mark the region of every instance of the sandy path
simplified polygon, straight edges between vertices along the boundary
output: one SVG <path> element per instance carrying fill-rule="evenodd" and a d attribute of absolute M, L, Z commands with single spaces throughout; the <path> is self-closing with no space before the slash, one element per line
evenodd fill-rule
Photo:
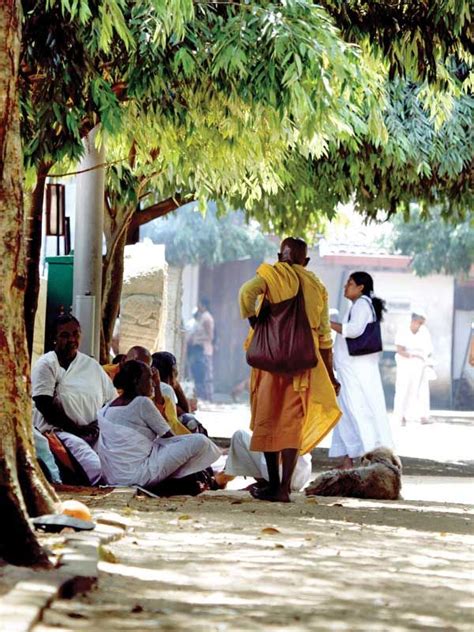
<path fill-rule="evenodd" d="M 383 502 L 342 499 L 307 499 L 300 495 L 292 505 L 268 504 L 253 500 L 245 492 L 220 492 L 195 498 L 153 499 L 138 497 L 119 511 L 134 528 L 122 540 L 107 547 L 108 561 L 102 561 L 99 589 L 72 601 L 56 601 L 33 632 L 76 630 L 102 631 L 117 630 L 269 631 L 338 630 L 401 630 L 472 630 L 473 584 L 473 508 L 463 505 L 410 502 Z M 90 506 L 114 508 L 104 500 L 90 498 Z"/>

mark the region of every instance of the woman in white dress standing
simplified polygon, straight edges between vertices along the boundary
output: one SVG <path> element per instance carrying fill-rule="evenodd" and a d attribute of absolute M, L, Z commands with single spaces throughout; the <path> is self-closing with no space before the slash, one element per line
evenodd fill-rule
<path fill-rule="evenodd" d="M 373 278 L 367 273 L 360 271 L 350 274 L 344 288 L 344 295 L 352 303 L 343 320 L 343 324 L 331 321 L 331 328 L 337 332 L 334 348 L 334 361 L 338 379 L 341 384 L 338 402 L 343 414 L 333 432 L 332 443 L 329 453 L 329 457 L 343 457 L 342 467 L 346 469 L 353 466 L 353 460 L 374 449 L 382 446 L 392 448 L 393 444 L 386 408 L 384 395 L 379 368 L 379 351 L 362 355 L 349 355 L 347 339 L 354 339 L 361 336 L 370 322 L 381 321 L 385 309 L 383 300 L 374 296 Z"/>

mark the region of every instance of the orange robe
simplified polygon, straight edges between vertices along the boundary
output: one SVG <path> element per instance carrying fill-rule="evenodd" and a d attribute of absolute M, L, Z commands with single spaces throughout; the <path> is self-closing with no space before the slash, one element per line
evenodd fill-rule
<path fill-rule="evenodd" d="M 263 264 L 258 268 L 256 277 L 242 286 L 239 297 L 242 318 L 248 318 L 256 313 L 256 300 L 262 301 L 264 293 L 271 303 L 277 303 L 295 296 L 301 283 L 305 300 L 306 311 L 311 328 L 318 362 L 317 366 L 294 376 L 275 374 L 257 369 L 251 369 L 250 393 L 251 401 L 251 428 L 253 432 L 250 450 L 268 452 L 291 448 L 299 449 L 301 454 L 311 451 L 337 423 L 341 415 L 334 390 L 319 350 L 333 347 L 329 321 L 327 292 L 323 284 L 313 273 L 306 270 L 303 266 L 278 263 L 273 265 Z M 248 348 L 253 335 L 251 328 L 244 347 Z"/>

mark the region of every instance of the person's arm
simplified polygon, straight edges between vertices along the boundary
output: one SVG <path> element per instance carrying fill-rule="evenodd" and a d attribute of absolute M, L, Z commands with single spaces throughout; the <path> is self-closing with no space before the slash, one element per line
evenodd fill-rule
<path fill-rule="evenodd" d="M 152 367 L 151 370 L 152 381 L 154 386 L 154 393 L 153 400 L 155 404 L 161 412 L 161 409 L 165 406 L 165 401 L 163 396 L 161 392 L 160 383 L 161 382 L 160 377 L 160 373 L 156 367 Z"/>
<path fill-rule="evenodd" d="M 362 335 L 366 328 L 368 323 L 372 322 L 373 314 L 370 306 L 367 301 L 363 299 L 358 299 L 353 305 L 351 309 L 349 321 L 341 324 L 335 323 L 331 325 L 334 330 L 339 333 L 345 338 L 356 338 Z"/>
<path fill-rule="evenodd" d="M 331 348 L 321 348 L 319 351 L 324 363 L 330 379 L 337 396 L 340 391 L 341 386 L 334 374 L 333 367 L 333 356 Z"/>
<path fill-rule="evenodd" d="M 242 319 L 249 319 L 250 324 L 253 328 L 256 320 L 256 306 L 258 297 L 266 291 L 266 284 L 263 278 L 257 275 L 252 279 L 243 284 L 239 292 L 239 306 Z"/>
<path fill-rule="evenodd" d="M 333 367 L 332 341 L 330 321 L 329 318 L 329 307 L 328 294 L 326 288 L 322 288 L 324 306 L 321 312 L 320 319 L 320 323 L 318 329 L 319 350 L 327 371 L 336 393 L 338 395 L 341 387 L 334 374 Z"/>
<path fill-rule="evenodd" d="M 33 400 L 37 409 L 43 416 L 46 422 L 63 430 L 75 434 L 79 434 L 81 430 L 81 427 L 67 416 L 64 410 L 59 402 L 49 395 L 38 395 L 33 397 Z"/>
<path fill-rule="evenodd" d="M 178 417 L 185 413 L 190 413 L 190 407 L 189 403 L 179 382 L 175 380 L 172 386 L 175 392 L 177 399 L 177 405 L 176 403 Z"/>
<path fill-rule="evenodd" d="M 159 437 L 166 438 L 174 436 L 168 423 L 150 399 L 144 397 L 141 404 L 141 415 L 147 426 Z"/>
<path fill-rule="evenodd" d="M 330 323 L 331 329 L 332 329 L 337 332 L 337 333 L 342 334 L 342 324 L 338 322 L 334 321 L 331 321 Z"/>
<path fill-rule="evenodd" d="M 411 353 L 407 351 L 406 347 L 400 345 L 396 345 L 396 353 L 401 356 L 407 358 L 414 358 L 423 359 L 423 356 L 420 354 Z"/>
<path fill-rule="evenodd" d="M 56 364 L 49 356 L 44 356 L 38 360 L 33 369 L 31 378 L 32 384 L 32 397 L 36 407 L 47 423 L 72 433 L 77 434 L 78 430 L 78 424 L 67 416 L 61 404 L 55 396 L 57 384 L 57 368 Z"/>

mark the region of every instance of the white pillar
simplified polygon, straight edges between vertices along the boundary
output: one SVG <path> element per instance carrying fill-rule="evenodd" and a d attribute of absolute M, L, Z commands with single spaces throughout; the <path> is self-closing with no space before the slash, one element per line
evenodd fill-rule
<path fill-rule="evenodd" d="M 105 171 L 104 167 L 78 174 L 76 188 L 76 201 L 73 290 L 73 312 L 81 324 L 82 336 L 80 351 L 99 359 L 100 341 L 103 229 Z M 86 152 L 79 168 L 80 171 L 93 168 L 105 162 L 105 150 L 103 144 L 97 149 L 95 144 L 98 127 L 95 127 L 84 141 Z"/>

